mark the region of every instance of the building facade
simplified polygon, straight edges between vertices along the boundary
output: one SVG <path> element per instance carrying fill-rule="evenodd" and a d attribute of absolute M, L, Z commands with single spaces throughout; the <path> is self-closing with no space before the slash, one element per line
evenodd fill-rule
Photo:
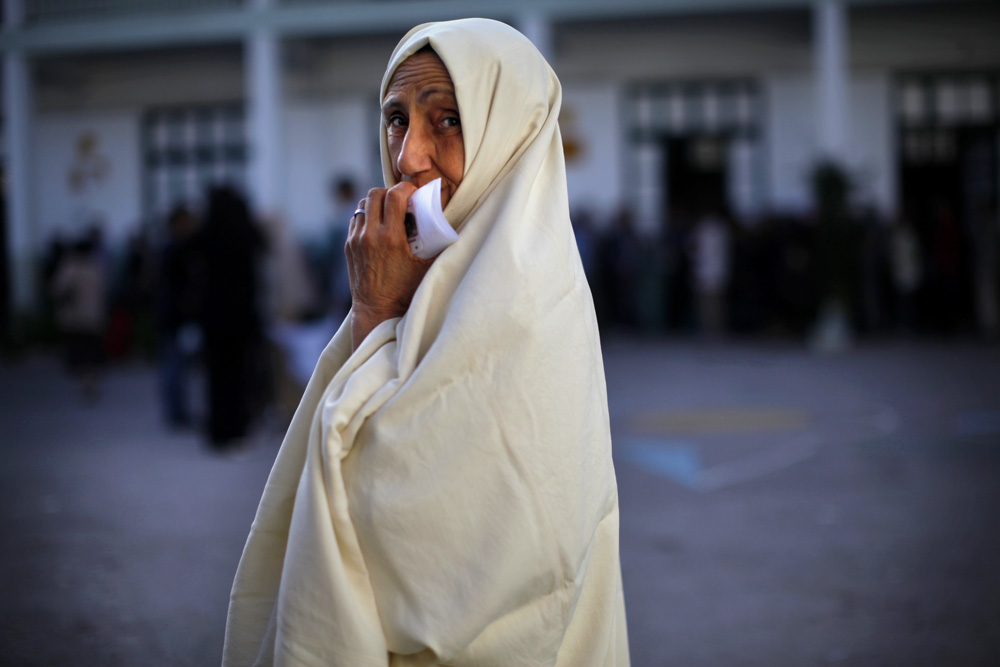
<path fill-rule="evenodd" d="M 530 37 L 549 59 L 564 85 L 562 123 L 572 206 L 602 220 L 628 207 L 645 233 L 660 231 L 675 217 L 717 201 L 747 226 L 768 215 L 807 215 L 812 206 L 810 175 L 819 162 L 831 159 L 849 171 L 855 203 L 876 208 L 885 220 L 944 200 L 962 215 L 996 206 L 1000 176 L 1000 2 L 902 2 L 887 0 L 514 0 L 504 3 L 456 0 L 5 0 L 0 45 L 4 59 L 2 92 L 5 270 L 11 309 L 30 311 L 39 297 L 37 262 L 49 239 L 99 225 L 113 244 L 160 219 L 179 201 L 197 206 L 205 187 L 220 180 L 240 185 L 260 215 L 280 216 L 303 238 L 323 236 L 331 226 L 330 179 L 349 176 L 363 189 L 381 184 L 377 146 L 378 90 L 384 65 L 399 36 L 418 22 L 483 15 L 509 22 Z"/>

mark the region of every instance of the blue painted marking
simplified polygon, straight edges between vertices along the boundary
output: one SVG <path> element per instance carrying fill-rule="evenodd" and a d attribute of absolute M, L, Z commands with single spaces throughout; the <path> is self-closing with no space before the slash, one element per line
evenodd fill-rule
<path fill-rule="evenodd" d="M 701 475 L 702 468 L 697 448 L 688 442 L 629 438 L 621 451 L 624 458 L 649 472 L 668 478 L 692 488 L 696 486 Z"/>
<path fill-rule="evenodd" d="M 982 411 L 980 412 L 970 412 L 959 415 L 957 422 L 957 430 L 960 435 L 986 435 L 1000 433 L 1000 412 Z"/>

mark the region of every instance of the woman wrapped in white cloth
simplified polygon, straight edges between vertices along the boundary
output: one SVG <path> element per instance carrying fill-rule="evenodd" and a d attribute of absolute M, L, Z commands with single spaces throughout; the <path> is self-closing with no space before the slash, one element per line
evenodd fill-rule
<path fill-rule="evenodd" d="M 501 22 L 471 19 L 417 26 L 404 37 L 393 53 L 382 83 L 381 160 L 387 189 L 373 189 L 352 219 L 347 251 L 354 305 L 350 316 L 323 352 L 269 476 L 235 579 L 227 624 L 223 665 L 464 666 L 627 665 L 629 661 L 619 559 L 617 487 L 612 462 L 605 380 L 593 305 L 571 229 L 559 127 L 561 86 L 548 64 L 526 38 Z M 458 232 L 458 240 L 432 260 L 417 259 L 408 248 L 403 218 L 412 192 L 440 177 L 445 217 Z"/>

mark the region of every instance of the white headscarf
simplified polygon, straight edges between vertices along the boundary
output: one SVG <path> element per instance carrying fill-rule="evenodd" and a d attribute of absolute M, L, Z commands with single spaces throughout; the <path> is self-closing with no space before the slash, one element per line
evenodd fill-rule
<path fill-rule="evenodd" d="M 352 355 L 349 325 L 341 328 L 324 353 L 287 434 L 268 481 L 233 586 L 223 664 L 392 666 L 413 665 L 626 665 L 628 652 L 618 553 L 618 509 L 602 359 L 592 301 L 571 230 L 558 117 L 562 95 L 556 75 L 526 37 L 502 23 L 478 18 L 418 26 L 404 37 L 392 55 L 382 86 L 382 94 L 398 64 L 428 43 L 441 58 L 454 82 L 463 132 L 466 171 L 445 212 L 460 238 L 437 258 L 420 285 L 405 316 L 379 324 Z M 395 183 L 382 130 L 383 168 L 387 187 Z"/>

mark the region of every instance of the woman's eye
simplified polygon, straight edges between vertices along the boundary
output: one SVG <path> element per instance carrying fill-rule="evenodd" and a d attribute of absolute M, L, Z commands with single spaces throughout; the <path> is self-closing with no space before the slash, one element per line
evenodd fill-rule
<path fill-rule="evenodd" d="M 392 115 L 387 120 L 387 126 L 391 128 L 396 128 L 405 127 L 406 123 L 405 118 L 400 115 Z"/>
<path fill-rule="evenodd" d="M 448 116 L 443 121 L 444 126 L 448 128 L 456 128 L 460 127 L 460 119 L 456 116 Z"/>

